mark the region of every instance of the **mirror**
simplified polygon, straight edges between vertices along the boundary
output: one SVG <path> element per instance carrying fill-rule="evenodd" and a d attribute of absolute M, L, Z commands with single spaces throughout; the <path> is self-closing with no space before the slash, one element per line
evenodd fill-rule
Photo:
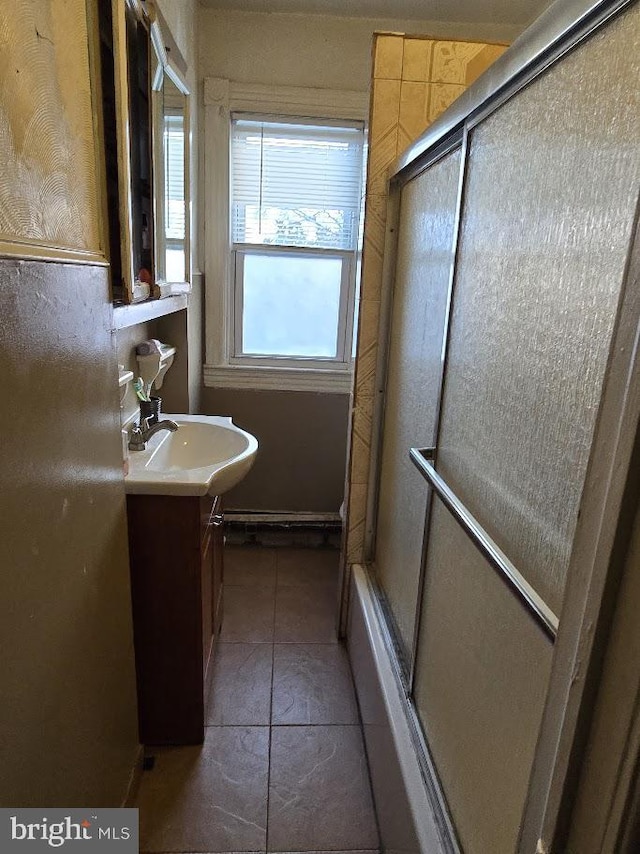
<path fill-rule="evenodd" d="M 97 131 L 103 142 L 101 157 L 104 189 L 103 216 L 104 241 L 110 266 L 113 299 L 115 303 L 129 303 L 188 291 L 190 286 L 189 117 L 189 92 L 184 80 L 186 65 L 160 11 L 151 0 L 92 0 L 88 5 L 91 37 L 90 47 L 99 70 L 93 81 L 97 108 Z"/>
<path fill-rule="evenodd" d="M 152 65 L 153 81 L 152 109 L 153 127 L 155 250 L 155 296 L 163 296 L 188 290 L 190 279 L 190 259 L 189 150 L 189 91 L 174 61 L 174 49 L 159 14 L 152 26 L 152 39 L 155 50 L 154 61 Z"/>

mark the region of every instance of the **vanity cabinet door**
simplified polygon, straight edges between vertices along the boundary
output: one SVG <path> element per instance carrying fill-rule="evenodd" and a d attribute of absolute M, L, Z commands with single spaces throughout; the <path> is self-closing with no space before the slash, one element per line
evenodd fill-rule
<path fill-rule="evenodd" d="M 213 499 L 183 496 L 128 495 L 127 500 L 132 598 L 138 698 L 139 738 L 143 744 L 200 744 L 204 738 L 204 702 L 205 676 L 214 637 L 214 601 L 219 600 L 219 578 L 222 570 L 213 564 L 218 551 L 216 542 L 222 535 L 222 527 L 211 524 L 216 504 Z"/>
<path fill-rule="evenodd" d="M 201 517 L 202 521 L 201 540 L 202 623 L 203 665 L 205 676 L 212 657 L 216 638 L 219 631 L 219 622 L 217 615 L 221 589 L 222 565 L 222 523 L 221 500 L 219 496 L 213 499 L 201 498 Z"/>
<path fill-rule="evenodd" d="M 223 584 L 224 570 L 223 566 L 224 542 L 224 520 L 221 496 L 217 496 L 215 500 L 212 515 L 211 533 L 212 567 L 212 588 L 211 609 L 212 627 L 214 639 L 214 643 L 221 630 L 223 610 Z"/>

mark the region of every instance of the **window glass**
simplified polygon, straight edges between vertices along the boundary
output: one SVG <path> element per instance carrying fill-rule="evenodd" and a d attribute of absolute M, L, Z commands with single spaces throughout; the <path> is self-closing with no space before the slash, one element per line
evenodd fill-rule
<path fill-rule="evenodd" d="M 343 259 L 332 257 L 293 255 L 274 255 L 257 253 L 244 255 L 244 278 L 242 326 L 242 351 L 248 355 L 273 355 L 293 357 L 336 358 L 337 346 Z"/>

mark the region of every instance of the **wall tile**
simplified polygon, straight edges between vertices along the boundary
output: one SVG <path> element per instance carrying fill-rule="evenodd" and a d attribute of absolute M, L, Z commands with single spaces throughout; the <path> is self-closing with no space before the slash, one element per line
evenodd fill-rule
<path fill-rule="evenodd" d="M 364 363 L 360 374 L 361 378 L 357 385 L 356 396 L 365 397 L 373 397 L 375 393 L 375 363 L 377 356 L 377 351 L 373 349 L 363 361 Z"/>
<path fill-rule="evenodd" d="M 427 83 L 421 82 L 402 81 L 401 88 L 398 135 L 397 139 L 398 155 L 424 131 L 428 123 L 427 111 L 429 96 L 429 87 Z"/>
<path fill-rule="evenodd" d="M 373 85 L 372 112 L 369 142 L 370 146 L 368 166 L 367 187 L 368 192 L 380 193 L 386 192 L 388 169 L 395 159 L 397 147 L 397 128 L 399 115 L 400 93 L 400 80 L 376 80 Z"/>
<path fill-rule="evenodd" d="M 389 36 L 379 35 L 375 37 L 374 48 L 375 53 L 374 66 L 374 78 L 379 78 L 399 80 L 402 77 L 404 37 L 400 36 Z"/>
<path fill-rule="evenodd" d="M 429 87 L 428 123 L 431 123 L 449 107 L 458 96 L 464 92 L 466 87 L 464 85 L 440 83 L 432 83 Z"/>
<path fill-rule="evenodd" d="M 360 396 L 355 405 L 354 412 L 352 434 L 352 456 L 351 475 L 353 483 L 367 483 L 369 472 L 373 407 L 374 399 L 370 396 Z"/>
<path fill-rule="evenodd" d="M 377 349 L 380 317 L 380 302 L 376 300 L 362 299 L 360 305 L 359 343 L 364 352 L 373 349 Z M 356 399 L 358 399 L 358 393 L 356 389 Z"/>
<path fill-rule="evenodd" d="M 485 45 L 469 42 L 443 41 L 436 41 L 433 48 L 433 57 L 431 81 L 436 82 L 464 84 L 466 80 L 467 67 L 470 61 L 482 51 Z"/>
<path fill-rule="evenodd" d="M 367 198 L 365 218 L 365 227 L 361 293 L 361 299 L 371 299 L 380 300 L 384 251 L 386 233 L 387 199 L 386 193 L 380 194 L 371 193 Z"/>
<path fill-rule="evenodd" d="M 367 488 L 367 484 L 357 484 L 352 482 L 350 494 L 349 513 L 349 525 L 347 543 L 347 563 L 362 563 L 363 557 Z"/>
<path fill-rule="evenodd" d="M 407 81 L 426 82 L 430 79 L 432 52 L 434 43 L 431 39 L 413 38 L 406 38 L 404 45 L 402 76 L 402 80 Z"/>

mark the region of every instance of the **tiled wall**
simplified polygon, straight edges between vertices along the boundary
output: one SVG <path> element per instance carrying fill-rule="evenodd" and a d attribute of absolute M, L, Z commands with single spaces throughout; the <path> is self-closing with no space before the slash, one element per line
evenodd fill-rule
<path fill-rule="evenodd" d="M 459 41 L 445 41 L 412 36 L 375 34 L 373 46 L 373 73 L 370 109 L 370 132 L 360 313 L 347 485 L 348 505 L 347 530 L 345 548 L 347 565 L 367 560 L 364 549 L 367 494 L 371 468 L 372 421 L 374 406 L 387 200 L 388 170 L 398 155 L 414 140 L 490 65 L 505 51 L 506 45 Z"/>

